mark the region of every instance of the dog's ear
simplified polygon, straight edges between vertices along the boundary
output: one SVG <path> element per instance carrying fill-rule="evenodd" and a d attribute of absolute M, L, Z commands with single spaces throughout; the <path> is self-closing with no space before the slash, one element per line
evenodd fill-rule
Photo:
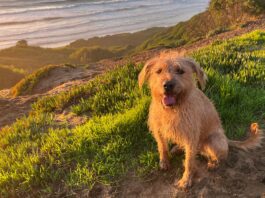
<path fill-rule="evenodd" d="M 142 69 L 139 75 L 138 76 L 138 82 L 140 89 L 143 86 L 144 82 L 148 80 L 150 76 L 151 68 L 155 63 L 155 60 L 149 60 L 149 62 L 148 60 Z"/>
<path fill-rule="evenodd" d="M 201 89 L 204 90 L 206 85 L 207 77 L 207 76 L 204 71 L 199 65 L 199 64 L 194 61 L 194 60 L 189 58 L 185 58 L 184 60 L 186 65 L 188 65 L 192 69 L 194 73 L 196 73 Z"/>

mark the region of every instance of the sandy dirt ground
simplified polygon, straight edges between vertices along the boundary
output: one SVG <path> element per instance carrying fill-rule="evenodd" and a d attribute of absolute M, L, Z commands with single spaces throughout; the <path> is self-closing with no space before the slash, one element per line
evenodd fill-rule
<path fill-rule="evenodd" d="M 145 198 L 171 198 L 175 197 L 180 198 L 195 198 L 199 197 L 204 198 L 222 198 L 226 197 L 243 198 L 265 198 L 265 147 L 264 144 L 261 148 L 248 152 L 241 151 L 236 149 L 231 149 L 227 161 L 222 163 L 218 169 L 214 171 L 208 171 L 206 167 L 207 163 L 203 160 L 198 160 L 199 167 L 192 187 L 186 191 L 180 190 L 175 186 L 176 181 L 182 177 L 183 169 L 179 167 L 172 167 L 172 170 L 167 172 L 157 171 L 152 175 L 147 178 L 129 177 L 125 179 L 118 188 L 107 188 L 103 187 L 104 190 L 100 191 L 100 187 L 96 187 L 97 193 L 91 191 L 91 197 L 117 197 L 136 198 L 140 197 Z"/>
<path fill-rule="evenodd" d="M 21 96 L 15 98 L 10 95 L 11 91 L 7 89 L 5 90 L 0 90 L 0 129 L 5 126 L 11 124 L 19 118 L 27 115 L 31 109 L 31 104 L 38 100 L 41 96 L 53 95 L 57 94 L 63 91 L 66 91 L 72 88 L 72 87 L 81 85 L 85 83 L 93 78 L 97 75 L 101 74 L 107 71 L 109 68 L 106 67 L 102 65 L 95 67 L 92 66 L 86 69 L 85 68 L 81 68 L 59 67 L 50 72 L 49 76 L 42 79 L 40 81 L 34 88 L 31 95 Z"/>

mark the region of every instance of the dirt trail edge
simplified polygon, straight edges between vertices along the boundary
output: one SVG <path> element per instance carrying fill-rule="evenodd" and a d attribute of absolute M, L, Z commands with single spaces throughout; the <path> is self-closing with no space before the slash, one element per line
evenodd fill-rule
<path fill-rule="evenodd" d="M 265 198 L 265 147 L 263 143 L 263 147 L 255 150 L 256 151 L 244 152 L 239 150 L 233 149 L 230 150 L 227 161 L 222 163 L 218 169 L 214 171 L 210 171 L 206 170 L 206 161 L 198 160 L 198 174 L 192 187 L 186 191 L 178 190 L 174 185 L 176 180 L 180 178 L 183 171 L 182 167 L 176 166 L 172 167 L 172 170 L 166 172 L 158 171 L 146 180 L 131 176 L 126 177 L 117 188 L 109 188 L 97 186 L 91 191 L 90 196 L 93 197 L 115 197 L 138 198 L 175 198 L 173 197 L 182 198 L 195 198 L 199 197 L 204 198 L 222 198 L 226 197 L 245 198 Z"/>
<path fill-rule="evenodd" d="M 75 86 L 81 85 L 94 78 L 95 76 L 103 73 L 110 69 L 102 65 L 96 67 L 92 66 L 87 69 L 77 68 L 73 69 L 72 68 L 70 72 L 64 68 L 53 71 L 49 76 L 44 78 L 34 87 L 33 92 L 34 94 L 30 95 L 15 97 L 10 96 L 11 90 L 8 89 L 4 90 L 0 90 L 0 132 L 3 127 L 11 124 L 16 121 L 16 119 L 20 118 L 27 115 L 31 109 L 31 104 L 37 101 L 37 99 L 43 96 L 54 95 L 59 93 L 70 89 Z"/>

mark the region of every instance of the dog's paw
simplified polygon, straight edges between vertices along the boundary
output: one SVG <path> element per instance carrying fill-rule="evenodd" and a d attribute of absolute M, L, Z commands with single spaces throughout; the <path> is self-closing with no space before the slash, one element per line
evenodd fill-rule
<path fill-rule="evenodd" d="M 192 180 L 189 176 L 189 178 L 183 178 L 176 182 L 176 186 L 181 189 L 186 190 L 192 186 Z"/>
<path fill-rule="evenodd" d="M 161 160 L 159 164 L 161 170 L 166 170 L 170 169 L 170 164 L 168 160 Z"/>

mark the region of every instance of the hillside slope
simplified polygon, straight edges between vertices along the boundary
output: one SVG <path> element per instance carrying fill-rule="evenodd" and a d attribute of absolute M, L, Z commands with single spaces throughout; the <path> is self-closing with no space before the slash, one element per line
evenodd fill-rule
<path fill-rule="evenodd" d="M 197 15 L 193 17 L 189 20 L 185 22 L 180 23 L 175 26 L 169 28 L 155 35 L 142 44 L 137 50 L 139 51 L 161 47 L 177 47 L 188 43 L 192 43 L 203 38 L 207 37 L 224 32 L 237 27 L 244 24 L 249 21 L 254 20 L 265 14 L 265 4 L 263 1 L 257 0 L 211 0 L 209 7 L 206 11 Z"/>
<path fill-rule="evenodd" d="M 174 189 L 173 183 L 182 173 L 181 163 L 183 155 L 172 158 L 175 169 L 163 174 L 157 170 L 158 156 L 155 143 L 147 129 L 146 120 L 150 99 L 148 89 L 139 90 L 137 81 L 137 77 L 142 65 L 128 64 L 99 76 L 90 81 L 54 95 L 47 95 L 38 99 L 33 105 L 29 115 L 18 120 L 10 126 L 2 128 L 0 134 L 0 193 L 1 197 L 41 196 L 89 196 L 93 197 L 102 196 L 120 197 L 157 195 L 162 197 L 189 196 L 199 195 L 212 197 L 217 195 L 221 197 L 233 195 L 234 197 L 251 196 L 261 196 L 264 191 L 264 179 L 265 169 L 264 148 L 246 154 L 236 151 L 231 152 L 227 163 L 222 166 L 216 173 L 205 173 L 206 164 L 204 160 L 199 160 L 202 174 L 188 194 Z M 227 136 L 235 139 L 244 138 L 248 127 L 251 122 L 258 121 L 264 128 L 265 96 L 265 61 L 265 31 L 257 31 L 226 41 L 216 41 L 211 45 L 202 49 L 193 51 L 190 55 L 200 63 L 210 78 L 205 92 L 214 102 L 221 116 Z M 68 120 L 79 120 L 74 126 Z"/>
<path fill-rule="evenodd" d="M 84 40 L 86 39 L 81 39 L 73 42 L 68 45 L 71 48 L 76 48 L 92 46 L 97 46 L 103 48 L 127 47 L 128 46 L 134 47 L 140 45 L 141 43 L 149 38 L 155 34 L 162 31 L 163 30 L 167 28 L 159 27 L 154 27 L 156 28 L 151 28 L 146 30 L 133 33 L 125 33 L 108 36 L 100 37 L 95 37 L 90 39 Z"/>
<path fill-rule="evenodd" d="M 25 75 L 18 75 L 12 71 L 7 74 L 6 68 L 4 72 L 0 72 L 0 79 L 6 79 L 5 75 L 9 75 L 10 82 L 0 83 L 0 90 L 4 88 L 9 88 L 11 87 L 20 80 L 26 75 L 30 74 L 35 71 L 39 69 L 48 65 L 69 64 L 85 64 L 97 61 L 103 59 L 123 56 L 128 53 L 137 46 L 144 41 L 156 33 L 164 29 L 165 28 L 153 28 L 134 33 L 128 33 L 102 37 L 100 38 L 97 37 L 86 40 L 82 39 L 76 41 L 72 43 L 67 46 L 60 48 L 43 48 L 35 46 L 29 46 L 26 41 L 18 41 L 17 45 L 6 49 L 0 50 L 0 64 L 7 65 L 16 65 L 12 68 L 23 70 Z"/>

